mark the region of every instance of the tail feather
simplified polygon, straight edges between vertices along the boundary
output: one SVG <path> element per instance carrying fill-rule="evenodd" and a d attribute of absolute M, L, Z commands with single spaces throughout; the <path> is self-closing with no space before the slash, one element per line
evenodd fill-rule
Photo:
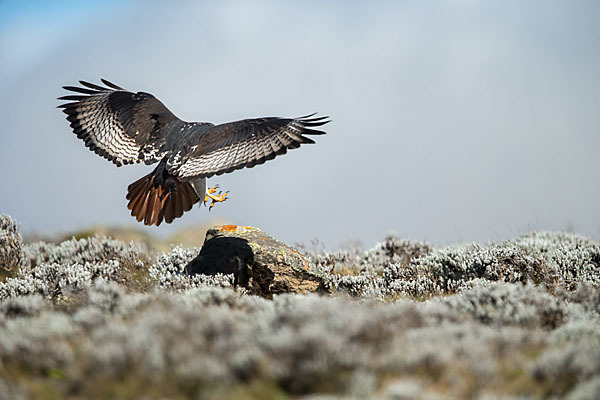
<path fill-rule="evenodd" d="M 189 185 L 184 185 L 182 188 L 181 195 L 182 205 L 184 209 L 188 207 L 187 206 L 189 203 L 191 209 L 191 206 L 197 202 L 196 197 L 193 192 L 191 185 L 187 184 Z"/>
<path fill-rule="evenodd" d="M 175 208 L 175 201 L 168 201 L 165 207 L 165 215 L 164 215 L 166 224 L 167 223 L 171 223 L 175 217 L 176 213 Z"/>
<path fill-rule="evenodd" d="M 128 205 L 128 209 L 132 210 L 132 216 L 136 217 L 137 222 L 141 222 L 146 214 L 146 209 L 148 197 L 152 191 L 152 174 L 149 174 L 129 186 L 126 198 L 130 200 Z"/>
<path fill-rule="evenodd" d="M 146 185 L 150 182 L 150 175 L 148 175 L 143 178 L 129 185 L 128 192 L 126 197 L 129 201 L 130 200 L 138 195 L 144 187 Z"/>
<path fill-rule="evenodd" d="M 141 221 L 141 216 L 145 214 L 145 204 L 147 196 L 147 193 L 140 193 L 140 195 L 133 200 L 128 206 L 132 211 L 132 215 L 135 216 L 137 221 Z"/>
<path fill-rule="evenodd" d="M 142 221 L 145 215 L 148 199 L 150 192 L 143 192 L 139 197 L 139 201 L 136 207 L 138 211 L 131 215 L 135 216 L 137 221 L 140 222 Z"/>
<path fill-rule="evenodd" d="M 160 225 L 164 219 L 165 223 L 170 223 L 175 219 L 182 216 L 184 212 L 189 211 L 199 199 L 189 182 L 183 182 L 165 172 L 159 174 L 156 170 L 151 173 L 143 177 L 129 185 L 126 198 L 129 200 L 128 207 L 131 211 L 131 215 L 135 217 L 138 222 L 142 221 L 146 225 Z"/>
<path fill-rule="evenodd" d="M 157 199 L 158 191 L 159 193 L 159 188 L 155 190 L 150 191 L 147 202 L 146 211 L 144 218 L 144 224 L 147 225 L 153 225 L 154 223 L 153 215 L 155 207 L 155 203 Z"/>
<path fill-rule="evenodd" d="M 183 208 L 181 200 L 181 197 L 178 196 L 172 200 L 174 212 L 173 214 L 174 218 L 178 215 L 182 215 L 183 213 Z"/>

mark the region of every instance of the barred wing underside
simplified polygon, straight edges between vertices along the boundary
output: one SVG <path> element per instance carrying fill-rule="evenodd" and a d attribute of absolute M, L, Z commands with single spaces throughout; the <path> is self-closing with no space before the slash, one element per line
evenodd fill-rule
<path fill-rule="evenodd" d="M 194 177 L 208 177 L 230 172 L 246 167 L 250 168 L 263 163 L 285 153 L 290 149 L 298 148 L 302 144 L 311 144 L 315 142 L 304 135 L 321 135 L 325 132 L 311 128 L 320 126 L 329 122 L 328 117 L 315 117 L 311 115 L 294 119 L 278 118 L 268 118 L 250 119 L 214 126 L 198 137 L 196 143 L 190 143 L 190 151 L 186 152 L 181 151 L 174 154 L 169 158 L 168 167 L 170 172 L 182 179 Z"/>
<path fill-rule="evenodd" d="M 142 92 L 135 93 L 129 92 L 103 79 L 102 80 L 106 87 L 99 86 L 85 81 L 80 81 L 82 87 L 67 86 L 63 88 L 79 94 L 63 96 L 58 99 L 70 102 L 58 106 L 66 114 L 74 133 L 85 142 L 86 147 L 112 162 L 118 166 L 140 162 L 152 163 L 161 159 L 165 155 L 161 149 L 166 140 L 165 128 L 168 124 L 179 120 L 158 100 L 150 94 Z"/>

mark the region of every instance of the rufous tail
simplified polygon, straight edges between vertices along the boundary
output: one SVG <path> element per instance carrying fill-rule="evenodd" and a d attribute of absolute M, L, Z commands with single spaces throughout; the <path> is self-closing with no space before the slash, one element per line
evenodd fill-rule
<path fill-rule="evenodd" d="M 135 217 L 139 223 L 143 220 L 144 225 L 154 225 L 159 226 L 163 220 L 167 223 L 171 223 L 175 219 L 182 216 L 184 212 L 191 210 L 194 204 L 200 201 L 200 199 L 192 187 L 190 183 L 181 181 L 169 174 L 164 170 L 158 169 L 136 181 L 128 186 L 128 192 L 126 198 L 129 200 L 128 207 L 131 211 L 131 215 Z"/>

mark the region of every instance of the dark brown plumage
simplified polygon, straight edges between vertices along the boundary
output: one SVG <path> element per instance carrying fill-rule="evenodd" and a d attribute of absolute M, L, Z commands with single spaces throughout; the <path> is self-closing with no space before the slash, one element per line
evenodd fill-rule
<path fill-rule="evenodd" d="M 165 223 L 170 223 L 176 218 L 182 216 L 185 211 L 190 211 L 194 204 L 200 200 L 190 183 L 186 182 L 182 182 L 175 177 L 169 176 L 167 180 L 157 183 L 155 179 L 155 175 L 152 173 L 145 176 L 128 186 L 127 200 L 129 200 L 128 207 L 139 222 L 143 221 L 147 225 L 159 225 L 164 217 Z"/>
<path fill-rule="evenodd" d="M 328 117 L 314 117 L 314 114 L 298 118 L 286 118 L 270 117 L 242 120 L 219 125 L 203 122 L 186 122 L 179 119 L 151 94 L 143 92 L 132 93 L 102 78 L 102 86 L 80 80 L 81 87 L 65 86 L 66 90 L 76 93 L 58 98 L 67 102 L 57 106 L 63 109 L 74 133 L 85 142 L 86 147 L 119 166 L 143 161 L 147 164 L 160 162 L 154 171 L 130 185 L 126 196 L 131 214 L 146 225 L 159 225 L 163 220 L 169 223 L 191 209 L 193 205 L 205 198 L 205 179 L 214 175 L 219 175 L 243 168 L 259 165 L 303 144 L 315 143 L 307 135 L 318 135 L 326 133 L 313 128 L 329 123 Z"/>

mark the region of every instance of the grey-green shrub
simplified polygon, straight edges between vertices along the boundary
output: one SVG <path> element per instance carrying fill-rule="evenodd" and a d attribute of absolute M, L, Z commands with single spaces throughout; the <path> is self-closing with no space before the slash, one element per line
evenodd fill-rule
<path fill-rule="evenodd" d="M 17 270 L 21 265 L 23 258 L 23 248 L 22 238 L 18 230 L 17 222 L 9 216 L 4 214 L 0 214 L 0 277 L 4 276 L 3 270 L 8 272 Z"/>

